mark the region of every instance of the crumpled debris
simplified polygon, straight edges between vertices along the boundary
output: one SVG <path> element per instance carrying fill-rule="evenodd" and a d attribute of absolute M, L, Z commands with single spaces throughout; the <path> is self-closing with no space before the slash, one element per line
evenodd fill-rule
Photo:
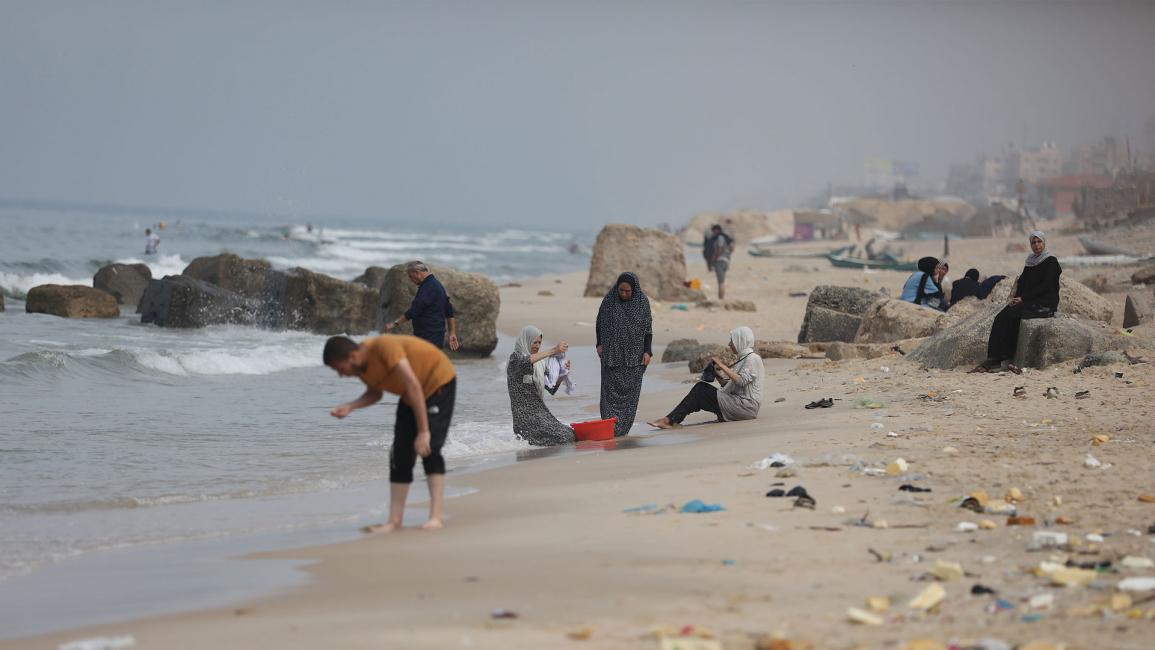
<path fill-rule="evenodd" d="M 771 468 L 779 468 L 788 466 L 794 464 L 795 460 L 786 454 L 780 453 L 775 453 L 749 465 L 750 469 L 763 470 Z"/>

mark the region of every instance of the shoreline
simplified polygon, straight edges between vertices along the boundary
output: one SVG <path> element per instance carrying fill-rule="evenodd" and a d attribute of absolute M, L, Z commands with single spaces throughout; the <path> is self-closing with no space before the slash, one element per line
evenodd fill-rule
<path fill-rule="evenodd" d="M 728 649 L 752 648 L 759 634 L 812 642 L 823 648 L 900 647 L 909 640 L 1000 638 L 1015 645 L 1044 639 L 1084 647 L 1146 648 L 1155 616 L 1139 605 L 1139 618 L 1073 613 L 1100 606 L 1123 577 L 1151 572 L 1104 573 L 1097 588 L 1057 589 L 1030 571 L 1042 561 L 1089 561 L 1155 554 L 1145 530 L 1155 512 L 1136 496 L 1155 493 L 1150 456 L 1154 371 L 1150 365 L 1093 367 L 1073 375 L 1071 362 L 1017 376 L 922 370 L 894 353 L 878 359 L 840 362 L 768 359 L 763 409 L 758 420 L 702 425 L 645 436 L 643 447 L 588 454 L 542 452 L 542 462 L 518 463 L 469 476 L 477 491 L 450 503 L 448 529 L 434 534 L 416 531 L 258 554 L 262 558 L 308 562 L 309 583 L 234 607 L 150 617 L 0 642 L 0 648 L 42 647 L 83 637 L 133 635 L 142 647 L 252 647 L 445 648 L 564 647 L 585 634 L 591 648 L 656 647 L 655 630 L 706 629 Z M 655 352 L 675 337 L 718 342 L 733 325 L 750 324 L 759 340 L 793 339 L 805 304 L 788 293 L 826 283 L 897 289 L 906 273 L 830 270 L 825 260 L 750 257 L 740 252 L 732 269 L 731 298 L 755 300 L 759 312 L 680 311 L 655 303 Z M 508 335 L 533 322 L 552 340 L 591 346 L 598 298 L 581 298 L 586 274 L 574 271 L 502 288 L 501 332 Z M 958 499 L 978 489 L 999 497 L 1013 487 L 1024 493 L 1017 510 L 1038 520 L 1036 526 L 1008 526 L 1005 518 L 959 510 Z M 643 392 L 637 422 L 663 414 L 686 392 L 684 364 L 654 368 L 667 387 Z M 961 563 L 968 576 L 942 584 L 948 599 L 929 613 L 905 605 L 929 584 L 924 577 L 940 561 Z M 1022 257 L 1001 252 L 1001 240 L 951 241 L 956 260 L 985 249 L 972 265 L 992 273 Z M 692 499 L 722 504 L 726 511 L 707 514 L 630 514 L 633 507 L 684 503 Z M 880 595 L 893 602 L 878 627 L 850 625 L 846 611 Z M 1097 533 L 1106 540 L 1041 551 L 1030 550 L 1034 532 L 1050 529 L 1080 540 Z M 762 495 L 778 482 L 784 490 L 802 484 L 818 502 L 814 511 Z M 752 469 L 750 465 L 776 452 L 797 460 L 786 471 Z M 996 597 L 968 594 L 975 583 L 995 588 L 1011 609 L 990 611 Z M 910 464 L 905 475 L 871 475 L 900 456 Z M 958 522 L 991 519 L 994 529 L 958 533 Z M 824 396 L 838 399 L 831 409 L 804 410 L 801 405 Z M 934 250 L 937 242 L 911 242 L 907 257 Z M 898 491 L 905 483 L 933 489 L 928 495 Z M 498 608 L 517 612 L 518 619 L 491 619 Z M 1030 603 L 1047 594 L 1055 604 L 1041 609 Z M 1090 437 L 1101 432 L 1111 441 L 1091 448 Z M 1088 453 L 1110 467 L 1085 468 Z M 1010 396 L 1016 385 L 1028 387 L 1025 400 Z M 1048 386 L 1058 387 L 1059 399 L 1042 397 Z M 1074 401 L 1079 390 L 1090 390 L 1091 400 Z M 1058 255 L 1072 238 L 1056 238 Z M 859 399 L 882 408 L 855 408 Z"/>

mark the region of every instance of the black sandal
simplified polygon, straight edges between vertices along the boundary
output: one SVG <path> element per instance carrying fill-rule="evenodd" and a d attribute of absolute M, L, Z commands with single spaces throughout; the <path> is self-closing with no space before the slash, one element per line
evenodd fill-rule
<path fill-rule="evenodd" d="M 829 398 L 824 398 L 805 405 L 805 409 L 828 408 L 833 407 L 833 399 Z"/>

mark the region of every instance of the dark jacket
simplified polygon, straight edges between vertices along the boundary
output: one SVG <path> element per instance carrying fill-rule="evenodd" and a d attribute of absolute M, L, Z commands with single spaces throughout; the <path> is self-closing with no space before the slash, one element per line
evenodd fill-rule
<path fill-rule="evenodd" d="M 1062 270 L 1056 258 L 1052 256 L 1033 267 L 1024 267 L 1023 271 L 1018 280 L 1015 296 L 1021 298 L 1024 304 L 1034 304 L 1047 307 L 1053 310 L 1057 308 L 1059 300 L 1059 281 Z"/>
<path fill-rule="evenodd" d="M 414 335 L 428 341 L 439 348 L 444 347 L 446 332 L 446 319 L 454 317 L 455 313 L 450 300 L 443 286 L 431 273 L 420 284 L 409 308 L 403 316 L 412 323 Z"/>
<path fill-rule="evenodd" d="M 980 290 L 980 285 L 975 279 L 968 276 L 952 282 L 952 289 L 950 299 L 950 305 L 952 306 L 961 300 L 966 297 L 973 296 L 978 297 Z"/>

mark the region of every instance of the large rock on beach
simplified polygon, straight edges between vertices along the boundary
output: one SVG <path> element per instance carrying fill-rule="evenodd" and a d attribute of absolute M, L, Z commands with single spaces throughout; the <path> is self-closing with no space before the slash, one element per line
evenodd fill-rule
<path fill-rule="evenodd" d="M 345 281 L 298 267 L 285 272 L 275 271 L 268 272 L 262 309 L 266 317 L 264 324 L 270 327 L 309 331 L 319 334 L 364 334 L 377 330 L 377 307 L 378 291 L 363 285 Z"/>
<path fill-rule="evenodd" d="M 1090 288 L 1078 281 L 1063 275 L 1060 278 L 1060 299 L 1057 311 L 1062 314 L 1068 314 L 1102 322 L 1111 322 L 1114 310 L 1110 301 L 1097 294 Z M 1015 286 L 1015 281 L 1009 278 L 996 285 L 988 297 L 987 301 L 1004 305 L 1009 301 Z"/>
<path fill-rule="evenodd" d="M 1151 304 L 1147 297 L 1137 292 L 1133 291 L 1127 294 L 1124 310 L 1123 323 L 1123 328 L 1131 328 L 1147 322 L 1152 322 L 1152 309 Z"/>
<path fill-rule="evenodd" d="M 0 294 L 0 312 L 4 312 L 5 310 L 5 299 L 3 294 Z"/>
<path fill-rule="evenodd" d="M 798 337 L 798 343 L 836 341 L 853 342 L 861 325 L 862 317 L 874 302 L 884 297 L 879 292 L 857 287 L 846 287 L 826 285 L 820 285 L 813 290 L 809 297 L 802 325 Z"/>
<path fill-rule="evenodd" d="M 872 304 L 862 316 L 861 323 L 854 339 L 856 343 L 886 343 L 906 339 L 930 336 L 939 329 L 939 323 L 945 319 L 946 313 L 898 299 L 883 299 Z"/>
<path fill-rule="evenodd" d="M 663 351 L 661 359 L 661 363 L 667 363 L 693 360 L 706 352 L 706 346 L 702 344 L 696 339 L 675 339 L 668 344 Z"/>
<path fill-rule="evenodd" d="M 497 286 L 483 275 L 459 271 L 445 267 L 431 267 L 430 271 L 444 286 L 455 310 L 456 329 L 460 345 L 456 355 L 445 348 L 446 353 L 452 356 L 489 356 L 497 346 L 496 322 L 500 308 L 500 296 Z M 417 288 L 408 278 L 402 264 L 389 269 L 382 284 L 376 323 L 379 328 L 384 323 L 398 318 L 409 308 Z M 412 334 L 411 324 L 405 323 L 395 330 L 399 333 Z"/>
<path fill-rule="evenodd" d="M 1151 284 L 1155 279 L 1155 265 L 1142 268 L 1131 275 L 1131 280 L 1133 284 Z"/>
<path fill-rule="evenodd" d="M 1105 324 L 1061 312 L 1053 318 L 1022 320 L 1014 363 L 1022 367 L 1042 368 L 1055 363 L 1082 357 L 1090 353 L 1119 348 L 1127 343 Z M 987 344 L 994 319 L 1005 305 L 996 302 L 932 336 L 906 357 L 926 368 L 945 369 L 976 366 L 986 358 Z"/>
<path fill-rule="evenodd" d="M 26 313 L 42 313 L 71 318 L 115 318 L 120 316 L 120 309 L 115 297 L 105 291 L 81 285 L 64 285 L 48 284 L 30 288 L 26 298 Z"/>
<path fill-rule="evenodd" d="M 196 328 L 219 324 L 250 325 L 259 324 L 260 305 L 258 301 L 195 278 L 179 275 L 150 281 L 140 302 L 141 322 L 172 328 Z"/>
<path fill-rule="evenodd" d="M 261 299 L 265 297 L 266 284 L 272 265 L 266 260 L 244 259 L 232 253 L 223 253 L 215 256 L 195 258 L 184 270 L 181 275 L 202 281 L 249 298 Z"/>
<path fill-rule="evenodd" d="M 367 268 L 363 274 L 352 280 L 353 283 L 361 284 L 379 292 L 383 286 L 388 269 L 377 266 L 373 266 Z"/>
<path fill-rule="evenodd" d="M 602 297 L 609 291 L 620 274 L 627 271 L 636 273 L 642 289 L 652 300 L 698 302 L 706 300 L 704 292 L 683 286 L 687 273 L 682 244 L 675 235 L 657 230 L 622 224 L 609 224 L 602 229 L 596 240 L 590 265 L 590 270 L 584 295 L 588 297 Z"/>
<path fill-rule="evenodd" d="M 106 292 L 114 296 L 119 304 L 137 306 L 152 276 L 150 268 L 142 263 L 133 264 L 113 263 L 101 267 L 93 277 L 93 287 Z"/>

